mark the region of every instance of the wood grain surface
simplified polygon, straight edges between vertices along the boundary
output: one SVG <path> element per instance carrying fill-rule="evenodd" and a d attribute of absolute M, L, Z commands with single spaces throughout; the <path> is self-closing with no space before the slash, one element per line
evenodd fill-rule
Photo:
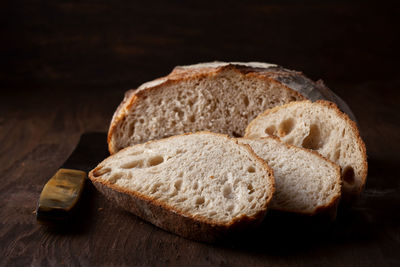
<path fill-rule="evenodd" d="M 0 11 L 0 179 L 0 266 L 125 266 L 129 265 L 140 266 L 287 266 L 400 266 L 400 118 L 399 33 L 400 9 L 396 1 L 268 1 L 245 1 L 184 3 L 179 1 L 52 1 L 23 0 L 3 2 Z M 47 228 L 36 224 L 34 212 L 43 185 L 71 154 L 83 132 L 106 132 L 113 112 L 122 99 L 124 91 L 151 79 L 167 74 L 174 66 L 212 60 L 273 62 L 292 69 L 300 70 L 313 79 L 321 79 L 350 105 L 357 117 L 361 133 L 367 147 L 369 167 L 366 191 L 353 206 L 341 206 L 337 220 L 331 223 L 318 219 L 271 212 L 256 235 L 241 237 L 216 246 L 189 241 L 159 229 L 114 206 L 103 198 L 89 182 L 86 187 L 83 201 L 76 218 L 65 227 Z M 101 148 L 105 143 L 95 144 Z"/>

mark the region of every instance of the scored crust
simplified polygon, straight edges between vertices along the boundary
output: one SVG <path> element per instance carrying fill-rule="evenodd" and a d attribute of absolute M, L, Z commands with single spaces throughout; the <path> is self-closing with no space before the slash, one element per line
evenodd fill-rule
<path fill-rule="evenodd" d="M 232 70 L 238 73 L 268 81 L 270 83 L 278 84 L 292 95 L 294 99 L 309 99 L 313 101 L 320 99 L 326 99 L 338 103 L 341 109 L 354 119 L 355 118 L 350 109 L 344 102 L 324 85 L 322 81 L 314 82 L 306 77 L 300 72 L 285 69 L 276 65 L 256 62 L 250 63 L 242 63 L 238 62 L 232 63 L 216 62 L 186 66 L 178 66 L 167 76 L 145 83 L 135 90 L 133 89 L 126 92 L 125 97 L 115 112 L 111 121 L 108 134 L 108 144 L 110 153 L 112 154 L 118 151 L 113 139 L 117 130 L 119 125 L 124 122 L 129 111 L 134 108 L 136 103 L 143 100 L 151 91 L 158 90 L 162 87 L 169 84 L 175 84 L 187 80 L 214 76 L 221 72 L 228 70 Z"/>
<path fill-rule="evenodd" d="M 259 162 L 268 173 L 269 189 L 270 194 L 266 196 L 266 200 L 264 205 L 261 210 L 254 215 L 250 216 L 244 215 L 238 217 L 227 223 L 219 223 L 200 216 L 193 216 L 190 214 L 182 211 L 163 202 L 134 191 L 130 191 L 119 186 L 115 185 L 96 177 L 95 173 L 99 168 L 99 166 L 89 172 L 88 176 L 98 190 L 104 194 L 109 199 L 113 201 L 120 207 L 133 213 L 139 217 L 161 228 L 189 239 L 206 242 L 215 242 L 220 240 L 234 232 L 239 232 L 249 230 L 254 226 L 259 225 L 265 217 L 267 211 L 267 207 L 271 200 L 275 189 L 275 183 L 273 175 L 273 170 L 253 151 L 249 145 L 245 144 L 240 144 L 237 140 L 226 135 L 203 131 L 205 132 L 187 133 L 162 139 L 163 141 L 174 138 L 179 138 L 180 136 L 194 134 L 207 134 L 220 136 L 232 140 L 235 144 L 245 148 L 247 152 Z M 153 140 L 146 143 L 158 142 L 161 140 Z"/>
<path fill-rule="evenodd" d="M 365 185 L 368 169 L 367 157 L 365 144 L 362 139 L 359 132 L 358 128 L 355 122 L 350 119 L 348 115 L 340 110 L 336 104 L 329 101 L 323 100 L 317 100 L 316 102 L 312 102 L 308 100 L 299 101 L 293 102 L 280 106 L 275 107 L 267 110 L 256 117 L 248 126 L 245 131 L 245 137 L 250 133 L 252 128 L 256 125 L 258 119 L 277 112 L 279 110 L 284 109 L 290 106 L 302 104 L 300 102 L 318 104 L 328 108 L 334 111 L 336 115 L 345 121 L 350 127 L 353 131 L 355 135 L 355 141 L 360 148 L 362 153 L 361 152 L 362 160 L 362 172 L 361 177 L 360 186 L 350 193 L 352 195 L 359 195 L 362 191 Z M 345 196 L 350 200 L 351 196 Z M 319 154 L 318 152 L 314 151 L 314 152 Z"/>

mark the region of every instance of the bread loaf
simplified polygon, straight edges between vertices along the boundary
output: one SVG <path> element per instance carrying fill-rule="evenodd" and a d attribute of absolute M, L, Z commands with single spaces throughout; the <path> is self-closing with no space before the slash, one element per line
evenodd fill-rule
<path fill-rule="evenodd" d="M 252 62 L 248 63 L 234 62 L 230 63 L 222 62 L 213 62 L 187 66 L 177 67 L 167 76 L 144 84 L 136 90 L 127 91 L 124 99 L 116 111 L 111 122 L 108 135 L 109 153 L 114 153 L 127 146 L 179 134 L 206 130 L 238 137 L 243 135 L 245 129 L 249 122 L 266 109 L 293 101 L 307 99 L 314 101 L 318 99 L 325 99 L 339 103 L 342 109 L 352 116 L 351 112 L 345 103 L 320 82 L 314 82 L 298 72 L 288 70 L 273 64 Z"/>
<path fill-rule="evenodd" d="M 238 144 L 237 140 L 223 135 L 204 132 L 181 135 L 128 147 L 104 160 L 93 170 L 89 173 L 89 177 L 98 190 L 116 204 L 159 227 L 187 238 L 201 241 L 212 242 L 232 233 L 254 227 L 261 222 L 266 213 L 267 207 L 274 191 L 274 183 L 273 172 L 264 161 L 253 152 L 248 145 Z"/>
<path fill-rule="evenodd" d="M 282 106 L 267 110 L 252 121 L 248 126 L 246 130 L 245 136 L 251 138 L 257 138 L 267 136 L 276 136 L 286 143 L 305 148 L 315 150 L 323 156 L 338 164 L 341 168 L 343 183 L 343 191 L 347 198 L 359 194 L 364 186 L 367 174 L 367 158 L 365 145 L 360 136 L 356 124 L 333 103 L 325 101 L 317 101 L 313 103 L 310 101 L 297 101 Z"/>

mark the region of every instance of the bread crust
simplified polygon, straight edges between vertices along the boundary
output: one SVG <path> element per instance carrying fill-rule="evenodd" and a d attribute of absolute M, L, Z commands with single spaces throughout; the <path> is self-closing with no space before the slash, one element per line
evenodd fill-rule
<path fill-rule="evenodd" d="M 259 78 L 268 82 L 278 84 L 292 96 L 293 100 L 300 99 L 310 99 L 314 101 L 318 99 L 326 99 L 340 103 L 342 109 L 354 118 L 351 111 L 345 103 L 324 85 L 322 81 L 314 82 L 306 77 L 300 72 L 288 70 L 278 66 L 272 66 L 267 68 L 251 67 L 243 65 L 239 63 L 227 63 L 226 65 L 211 67 L 206 66 L 193 68 L 183 67 L 178 66 L 168 75 L 144 84 L 135 90 L 132 89 L 127 92 L 123 100 L 115 112 L 111 121 L 108 134 L 108 145 L 110 154 L 116 153 L 119 149 L 114 142 L 115 133 L 119 126 L 124 120 L 131 109 L 134 109 L 136 104 L 144 99 L 149 95 L 156 90 L 161 90 L 164 86 L 178 83 L 187 80 L 204 78 L 214 76 L 221 72 L 228 70 L 232 70 L 242 75 Z"/>
<path fill-rule="evenodd" d="M 307 103 L 311 103 L 316 104 L 327 107 L 335 112 L 337 116 L 344 120 L 350 127 L 353 131 L 355 135 L 356 139 L 355 141 L 362 151 L 362 173 L 361 177 L 360 186 L 354 189 L 349 195 L 359 195 L 362 191 L 365 185 L 368 169 L 367 156 L 365 143 L 363 141 L 361 137 L 357 126 L 355 122 L 350 119 L 348 115 L 340 110 L 336 104 L 329 101 L 323 100 L 318 100 L 314 103 L 309 100 L 303 100 L 289 103 L 284 105 L 275 107 L 267 110 L 257 116 L 248 126 L 245 131 L 245 137 L 247 136 L 256 123 L 257 118 L 263 117 L 276 112 L 281 109 L 284 109 L 290 106 L 297 105 L 301 104 L 302 102 Z M 351 196 L 342 195 L 346 200 L 350 200 Z M 318 154 L 320 154 L 316 151 L 312 151 Z"/>
<path fill-rule="evenodd" d="M 271 200 L 275 189 L 275 183 L 272 169 L 246 144 L 240 144 L 237 140 L 226 135 L 203 131 L 204 132 L 188 133 L 169 137 L 162 140 L 177 138 L 184 135 L 199 134 L 207 134 L 219 136 L 232 140 L 236 144 L 246 149 L 248 153 L 258 161 L 268 173 L 269 187 L 270 194 L 266 196 L 265 204 L 259 212 L 252 216 L 243 215 L 234 219 L 228 223 L 221 223 L 199 216 L 195 216 L 168 205 L 167 204 L 137 192 L 127 190 L 114 184 L 102 180 L 96 177 L 95 172 L 100 168 L 99 166 L 89 172 L 88 176 L 96 188 L 108 198 L 124 209 L 129 211 L 141 218 L 161 228 L 179 235 L 186 238 L 198 241 L 212 243 L 223 239 L 231 234 L 248 230 L 260 224 L 266 215 L 267 207 Z M 160 141 L 158 140 L 147 141 L 147 144 Z"/>
<path fill-rule="evenodd" d="M 296 210 L 284 209 L 274 208 L 274 210 L 279 210 L 279 211 L 295 213 L 304 215 L 313 216 L 320 214 L 327 214 L 330 218 L 334 219 L 336 217 L 337 207 L 340 201 L 341 197 L 341 192 L 339 191 L 332 199 L 329 203 L 319 206 L 311 212 L 305 212 Z M 239 139 L 261 140 L 266 139 L 273 139 L 277 141 L 285 146 L 290 149 L 291 148 L 302 150 L 313 154 L 318 157 L 327 162 L 335 168 L 337 183 L 341 188 L 342 184 L 341 173 L 341 168 L 337 164 L 326 158 L 316 151 L 300 147 L 295 146 L 281 141 L 278 137 L 274 136 L 265 136 L 267 137 L 253 138 L 244 137 Z"/>

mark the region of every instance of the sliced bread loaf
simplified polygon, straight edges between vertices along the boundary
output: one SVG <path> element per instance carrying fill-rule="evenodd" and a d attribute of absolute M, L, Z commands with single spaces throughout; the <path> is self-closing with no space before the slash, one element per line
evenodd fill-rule
<path fill-rule="evenodd" d="M 317 151 L 323 156 L 338 164 L 341 168 L 343 182 L 342 189 L 346 197 L 359 194 L 364 186 L 367 174 L 367 163 L 366 148 L 359 134 L 356 124 L 334 104 L 326 101 L 318 101 L 313 103 L 310 101 L 298 101 L 268 110 L 261 114 L 249 124 L 246 130 L 245 137 L 256 138 L 267 136 L 276 136 L 285 142 L 297 146 Z"/>
<path fill-rule="evenodd" d="M 89 177 L 98 190 L 111 200 L 123 208 L 150 222 L 159 227 L 190 239 L 211 242 L 235 231 L 250 228 L 260 223 L 264 216 L 274 190 L 274 183 L 273 172 L 264 161 L 253 152 L 248 145 L 238 144 L 237 140 L 223 135 L 204 132 L 181 135 L 128 147 L 104 160 L 93 170 L 89 173 Z"/>
<path fill-rule="evenodd" d="M 179 134 L 206 130 L 214 132 L 227 134 L 231 136 L 243 136 L 245 129 L 249 122 L 266 109 L 292 101 L 306 99 L 314 101 L 318 99 L 327 99 L 340 104 L 343 111 L 352 114 L 348 106 L 320 82 L 314 82 L 298 72 L 288 70 L 273 64 L 252 62 L 248 63 L 234 62 L 230 63 L 222 62 L 213 62 L 187 66 L 177 67 L 167 76 L 144 84 L 136 90 L 127 91 L 124 99 L 114 114 L 109 130 L 108 139 L 110 154 L 114 153 L 127 146 Z"/>
<path fill-rule="evenodd" d="M 273 169 L 274 173 L 276 190 L 271 202 L 270 208 L 285 211 L 311 215 L 323 212 L 334 217 L 336 214 L 337 204 L 341 195 L 341 179 L 339 166 L 321 156 L 317 153 L 309 150 L 300 148 L 284 143 L 277 138 L 271 137 L 266 137 L 258 139 L 239 138 L 239 143 L 248 144 L 258 156 L 265 160 L 269 166 Z"/>

